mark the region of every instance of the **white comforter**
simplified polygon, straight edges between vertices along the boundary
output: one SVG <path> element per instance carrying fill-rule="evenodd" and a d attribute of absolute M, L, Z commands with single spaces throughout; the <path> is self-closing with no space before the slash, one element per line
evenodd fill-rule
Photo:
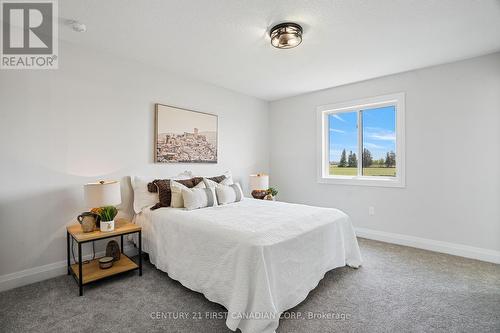
<path fill-rule="evenodd" d="M 203 293 L 207 299 L 225 306 L 228 311 L 226 325 L 233 330 L 240 328 L 243 333 L 272 332 L 278 327 L 280 313 L 302 302 L 330 269 L 347 265 L 357 268 L 361 263 L 360 252 L 353 228 L 347 215 L 340 210 L 261 200 L 246 199 L 238 203 L 192 211 L 170 208 L 163 208 L 153 211 L 146 208 L 135 219 L 137 223 L 142 225 L 144 250 L 149 253 L 150 261 L 159 269 L 168 273 L 171 278 L 177 280 L 190 289 Z"/>

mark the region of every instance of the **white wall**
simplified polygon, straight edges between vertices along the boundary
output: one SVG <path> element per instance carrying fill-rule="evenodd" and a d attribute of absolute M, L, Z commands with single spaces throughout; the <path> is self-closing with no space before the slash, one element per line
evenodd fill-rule
<path fill-rule="evenodd" d="M 330 207 L 337 207 L 348 213 L 356 227 L 408 236 L 410 240 L 425 239 L 457 244 L 456 248 L 466 249 L 470 246 L 489 250 L 499 258 L 500 242 L 500 53 L 460 62 L 404 73 L 311 93 L 270 103 L 271 184 L 278 186 L 280 200 Z M 406 189 L 320 184 L 316 182 L 316 106 L 387 94 L 397 92 L 406 92 Z M 368 206 L 375 206 L 375 216 L 368 216 Z"/>
<path fill-rule="evenodd" d="M 268 103 L 260 100 L 207 84 L 179 77 L 152 67 L 62 43 L 60 47 L 60 69 L 52 71 L 0 71 L 0 281 L 18 276 L 9 274 L 39 266 L 56 267 L 66 258 L 65 226 L 84 209 L 82 184 L 102 178 L 113 179 L 131 175 L 174 175 L 186 169 L 205 175 L 214 175 L 230 169 L 235 177 L 246 188 L 249 174 L 258 171 L 268 171 L 269 164 L 267 142 Z M 219 163 L 215 165 L 203 164 L 162 165 L 153 163 L 154 105 L 157 102 L 219 115 Z M 127 202 L 129 185 L 124 177 L 122 184 L 122 191 Z"/>

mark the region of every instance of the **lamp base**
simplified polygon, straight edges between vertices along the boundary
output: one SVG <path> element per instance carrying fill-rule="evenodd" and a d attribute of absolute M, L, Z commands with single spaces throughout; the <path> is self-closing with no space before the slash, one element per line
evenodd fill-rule
<path fill-rule="evenodd" d="M 264 197 L 268 194 L 267 191 L 268 190 L 253 190 L 251 193 L 252 196 L 256 199 L 264 199 Z"/>

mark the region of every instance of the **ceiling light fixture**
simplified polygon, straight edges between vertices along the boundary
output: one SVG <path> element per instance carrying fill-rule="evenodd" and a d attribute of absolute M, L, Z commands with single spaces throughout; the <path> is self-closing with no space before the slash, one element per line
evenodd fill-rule
<path fill-rule="evenodd" d="M 301 26 L 295 23 L 288 22 L 286 23 L 282 23 L 275 26 L 270 30 L 271 43 L 274 47 L 282 49 L 287 49 L 295 47 L 299 45 L 302 41 L 302 33 L 303 31 Z"/>

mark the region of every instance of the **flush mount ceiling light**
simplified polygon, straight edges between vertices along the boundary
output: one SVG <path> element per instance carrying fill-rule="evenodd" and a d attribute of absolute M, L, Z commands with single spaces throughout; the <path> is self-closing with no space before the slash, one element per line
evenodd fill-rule
<path fill-rule="evenodd" d="M 286 23 L 282 23 L 275 26 L 270 30 L 271 43 L 274 47 L 282 49 L 286 49 L 295 47 L 299 45 L 302 41 L 302 33 L 303 31 L 301 26 L 295 23 L 288 22 Z"/>

